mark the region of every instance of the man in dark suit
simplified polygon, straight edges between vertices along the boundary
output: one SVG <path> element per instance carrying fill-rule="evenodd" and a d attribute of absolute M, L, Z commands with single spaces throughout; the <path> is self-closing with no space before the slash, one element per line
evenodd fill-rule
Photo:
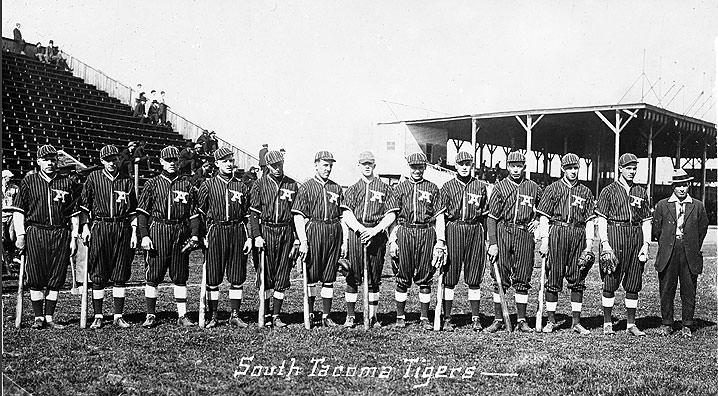
<path fill-rule="evenodd" d="M 653 215 L 653 237 L 659 241 L 659 248 L 655 263 L 656 270 L 658 271 L 662 322 L 660 334 L 667 336 L 673 332 L 674 299 L 678 281 L 680 281 L 680 290 L 682 309 L 682 324 L 681 335 L 690 337 L 694 314 L 697 279 L 703 268 L 703 259 L 701 248 L 708 229 L 708 220 L 704 203 L 688 196 L 689 181 L 693 179 L 682 169 L 675 169 L 672 181 L 674 191 L 671 197 L 659 201 Z"/>

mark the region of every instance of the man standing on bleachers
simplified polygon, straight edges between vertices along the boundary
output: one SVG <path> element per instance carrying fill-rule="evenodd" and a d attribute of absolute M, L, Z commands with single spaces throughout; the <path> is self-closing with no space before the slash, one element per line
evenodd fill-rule
<path fill-rule="evenodd" d="M 21 24 L 16 22 L 16 26 L 13 30 L 13 36 L 15 43 L 15 52 L 22 55 L 26 55 L 24 50 L 26 44 L 22 36 L 22 34 L 20 30 Z"/>

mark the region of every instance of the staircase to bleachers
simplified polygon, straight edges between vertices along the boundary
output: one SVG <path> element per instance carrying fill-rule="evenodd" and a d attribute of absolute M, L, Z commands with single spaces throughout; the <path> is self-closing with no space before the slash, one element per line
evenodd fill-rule
<path fill-rule="evenodd" d="M 63 150 L 87 166 L 98 164 L 99 149 L 106 144 L 114 144 L 121 150 L 131 141 L 147 141 L 145 154 L 156 158 L 161 148 L 167 145 L 175 145 L 182 148 L 188 141 L 169 127 L 139 123 L 133 116 L 130 106 L 65 71 L 53 65 L 45 64 L 31 58 L 8 52 L 2 52 L 2 169 L 10 169 L 19 178 L 34 167 L 35 152 L 40 145 L 49 144 Z"/>

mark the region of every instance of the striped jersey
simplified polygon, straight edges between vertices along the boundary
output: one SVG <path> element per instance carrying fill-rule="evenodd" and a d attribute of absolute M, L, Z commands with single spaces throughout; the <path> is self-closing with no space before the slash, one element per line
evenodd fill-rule
<path fill-rule="evenodd" d="M 387 204 L 391 195 L 391 188 L 377 177 L 369 179 L 362 176 L 361 179 L 347 189 L 345 193 L 345 203 L 353 212 L 359 222 L 365 224 L 378 224 L 388 211 Z"/>
<path fill-rule="evenodd" d="M 394 189 L 387 205 L 388 211 L 397 211 L 397 218 L 399 223 L 429 223 L 434 219 L 436 215 L 443 212 L 443 208 L 438 187 L 434 183 L 424 179 L 418 181 L 408 178 L 397 185 Z"/>
<path fill-rule="evenodd" d="M 552 183 L 544 190 L 540 201 L 536 207 L 537 212 L 548 217 L 552 221 L 558 221 L 567 223 L 580 224 L 588 221 L 595 217 L 594 210 L 595 205 L 593 193 L 584 185 L 579 182 L 572 186 L 563 178 Z"/>
<path fill-rule="evenodd" d="M 14 209 L 24 214 L 26 224 L 34 223 L 44 225 L 68 225 L 70 217 L 79 214 L 78 202 L 81 191 L 81 184 L 73 182 L 70 178 L 55 173 L 51 176 L 40 171 L 25 177 L 21 182 Z"/>
<path fill-rule="evenodd" d="M 168 174 L 163 172 L 159 175 L 150 179 L 146 182 L 140 195 L 137 211 L 143 213 L 156 219 L 173 220 L 185 220 L 197 214 L 193 214 L 196 203 L 196 189 L 193 188 L 189 178 L 183 177 L 178 177 L 176 173 L 173 178 Z"/>
<path fill-rule="evenodd" d="M 248 188 L 241 180 L 234 177 L 228 177 L 218 174 L 219 175 L 206 179 L 200 186 L 197 197 L 197 205 L 196 210 L 203 215 L 204 215 L 209 223 L 215 222 L 240 220 L 244 221 L 247 217 L 249 207 L 250 199 Z"/>
<path fill-rule="evenodd" d="M 88 215 L 92 214 L 92 217 L 103 217 L 107 218 L 126 217 L 134 215 L 137 205 L 137 198 L 135 193 L 133 180 L 127 175 L 119 172 L 117 176 L 113 176 L 104 169 L 92 172 L 88 177 L 83 188 L 80 201 L 80 209 Z"/>
<path fill-rule="evenodd" d="M 250 210 L 258 215 L 263 222 L 280 223 L 292 223 L 292 216 L 291 210 L 297 198 L 297 193 L 299 189 L 298 183 L 293 179 L 285 175 L 278 180 L 269 174 L 252 183 L 250 198 Z"/>
<path fill-rule="evenodd" d="M 19 188 L 16 184 L 8 183 L 4 188 L 2 192 L 3 195 L 2 200 L 2 218 L 3 222 L 11 221 L 12 216 L 12 212 L 15 205 L 15 201 Z"/>
<path fill-rule="evenodd" d="M 631 222 L 637 222 L 652 218 L 649 200 L 646 190 L 635 183 L 627 192 L 625 185 L 617 180 L 605 187 L 600 193 L 595 210 L 596 215 L 600 216 L 612 221 Z"/>
<path fill-rule="evenodd" d="M 524 178 L 518 184 L 511 179 L 511 177 L 507 177 L 495 184 L 488 204 L 489 210 L 488 216 L 493 218 L 498 221 L 523 225 L 527 224 L 535 219 L 535 207 L 541 198 L 541 190 L 537 183 Z"/>
<path fill-rule="evenodd" d="M 447 221 L 461 221 L 478 222 L 481 217 L 487 213 L 487 195 L 485 183 L 473 177 L 469 179 L 468 183 L 464 183 L 455 177 L 444 184 L 440 190 L 440 194 L 442 205 L 445 209 L 445 214 Z"/>
<path fill-rule="evenodd" d="M 292 207 L 291 212 L 296 214 L 300 214 L 312 220 L 335 220 L 340 217 L 342 209 L 350 209 L 344 203 L 343 192 L 341 186 L 330 180 L 322 181 L 318 177 L 314 176 L 300 186 L 297 193 L 297 197 Z"/>

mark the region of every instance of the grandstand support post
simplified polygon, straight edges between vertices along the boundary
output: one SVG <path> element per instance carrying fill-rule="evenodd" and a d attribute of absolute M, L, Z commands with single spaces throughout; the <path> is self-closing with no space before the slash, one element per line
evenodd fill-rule
<path fill-rule="evenodd" d="M 568 135 L 565 135 L 563 141 L 563 153 L 568 153 Z"/>
<path fill-rule="evenodd" d="M 595 179 L 596 185 L 595 194 L 597 197 L 600 190 L 601 169 L 600 171 L 601 155 L 601 151 L 600 138 L 597 143 L 596 159 L 595 168 Z"/>
<path fill-rule="evenodd" d="M 707 160 L 707 150 L 706 146 L 707 142 L 705 136 L 703 139 L 702 149 L 701 166 L 701 198 L 705 203 L 706 197 L 706 186 L 707 172 L 706 168 Z"/>
<path fill-rule="evenodd" d="M 134 167 L 134 183 L 135 193 L 138 200 L 139 198 L 139 163 L 135 162 Z"/>
<path fill-rule="evenodd" d="M 541 114 L 534 122 L 533 115 L 529 114 L 526 117 L 526 122 L 524 122 L 522 118 L 518 116 L 515 116 L 516 119 L 521 125 L 524 129 L 526 133 L 526 154 L 531 153 L 532 141 L 532 133 L 533 129 L 539 122 L 543 118 L 545 114 Z M 528 166 L 526 168 L 526 178 L 530 179 L 530 173 Z"/>
<path fill-rule="evenodd" d="M 647 189 L 647 194 L 650 200 L 652 196 L 653 191 L 654 169 L 655 165 L 653 162 L 653 123 L 650 123 L 647 143 L 648 172 Z"/>
<path fill-rule="evenodd" d="M 682 168 L 681 163 L 681 159 L 682 151 L 681 153 L 682 138 L 682 133 L 679 129 L 678 134 L 676 149 L 676 154 L 675 167 L 676 169 L 681 168 Z"/>
<path fill-rule="evenodd" d="M 476 118 L 472 118 L 471 144 L 474 156 L 474 166 L 472 166 L 471 173 L 472 177 L 475 176 L 476 163 L 477 139 L 478 126 L 478 122 Z"/>
<path fill-rule="evenodd" d="M 618 110 L 615 111 L 615 123 L 611 123 L 601 112 L 596 110 L 594 112 L 609 128 L 615 134 L 614 143 L 614 179 L 618 180 L 618 161 L 620 150 L 620 133 L 633 118 L 637 118 L 636 111 L 623 110 L 631 116 L 622 123 L 621 116 L 621 112 Z"/>

